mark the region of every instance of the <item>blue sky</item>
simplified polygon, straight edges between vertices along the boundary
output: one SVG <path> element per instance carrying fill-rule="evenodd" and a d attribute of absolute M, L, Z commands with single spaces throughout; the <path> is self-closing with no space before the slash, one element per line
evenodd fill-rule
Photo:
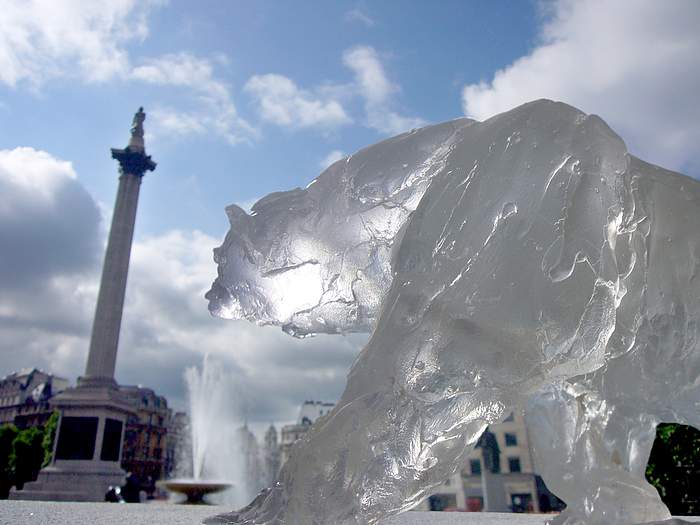
<path fill-rule="evenodd" d="M 357 46 L 371 46 L 395 90 L 391 95 L 391 106 L 400 114 L 418 121 L 437 122 L 462 116 L 461 86 L 487 78 L 495 70 L 528 51 L 535 37 L 537 9 L 532 2 L 443 2 L 439 10 L 420 3 L 383 2 L 362 7 L 350 2 L 268 2 L 177 1 L 152 7 L 148 16 L 148 35 L 124 41 L 122 45 L 134 69 L 172 54 L 179 65 L 188 60 L 211 68 L 210 77 L 188 81 L 223 85 L 239 117 L 254 129 L 246 131 L 233 124 L 231 131 L 241 142 L 234 145 L 216 131 L 182 133 L 154 128 L 154 114 L 146 123 L 149 150 L 160 166 L 144 187 L 137 234 L 154 234 L 173 228 L 196 228 L 221 236 L 227 227 L 222 208 L 233 201 L 246 202 L 270 192 L 308 183 L 319 171 L 319 162 L 334 150 L 349 153 L 392 134 L 366 126 L 362 97 L 353 93 L 354 72 L 343 63 L 343 53 Z M 205 112 L 197 98 L 207 94 L 207 86 L 193 87 L 175 81 L 152 83 L 139 81 L 117 74 L 98 82 L 84 83 L 70 71 L 34 87 L 30 78 L 2 91 L 3 112 L 10 125 L 0 130 L 0 143 L 6 146 L 29 144 L 72 162 L 86 188 L 105 205 L 113 202 L 115 163 L 109 157 L 109 147 L 124 145 L 131 116 L 140 104 L 150 113 L 159 110 Z M 276 74 L 289 79 L 312 100 L 341 99 L 347 119 L 340 121 L 318 117 L 318 122 L 304 127 L 277 124 L 260 118 L 253 94 L 244 87 L 252 76 Z M 346 92 L 324 97 L 317 92 L 324 88 Z"/>
<path fill-rule="evenodd" d="M 307 184 L 330 160 L 411 128 L 468 115 L 481 120 L 537 97 L 555 98 L 600 115 L 627 141 L 630 151 L 644 159 L 700 177 L 700 35 L 700 4 L 691 0 L 606 2 L 601 0 L 401 2 L 112 0 L 0 0 L 0 171 L 0 246 L 0 374 L 35 365 L 75 379 L 84 365 L 108 221 L 116 191 L 117 169 L 108 148 L 125 146 L 133 111 L 144 105 L 147 148 L 159 167 L 145 177 L 142 187 L 117 374 L 122 383 L 144 383 L 169 396 L 176 406 L 184 407 L 182 372 L 210 352 L 229 368 L 251 422 L 293 419 L 299 402 L 306 398 L 336 399 L 363 337 L 322 338 L 300 343 L 274 330 L 209 318 L 202 295 L 216 275 L 210 250 L 221 242 L 228 227 L 224 207 L 232 202 L 247 205 L 265 194 Z"/>

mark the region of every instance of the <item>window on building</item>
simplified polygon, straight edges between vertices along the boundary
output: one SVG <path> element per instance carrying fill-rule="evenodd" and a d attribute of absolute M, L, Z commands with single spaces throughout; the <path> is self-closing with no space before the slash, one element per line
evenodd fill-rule
<path fill-rule="evenodd" d="M 511 472 L 521 472 L 521 470 L 520 459 L 516 457 L 510 457 L 512 458 L 508 458 L 509 470 Z"/>
<path fill-rule="evenodd" d="M 506 446 L 518 446 L 517 435 L 513 433 L 505 433 L 504 438 L 505 436 L 505 442 Z"/>
<path fill-rule="evenodd" d="M 472 459 L 471 461 L 470 459 L 470 464 L 471 474 L 474 475 L 481 475 L 481 461 L 478 459 Z"/>

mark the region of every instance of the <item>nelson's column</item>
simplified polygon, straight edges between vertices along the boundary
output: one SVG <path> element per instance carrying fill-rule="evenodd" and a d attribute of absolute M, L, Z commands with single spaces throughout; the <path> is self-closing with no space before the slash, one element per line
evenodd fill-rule
<path fill-rule="evenodd" d="M 37 481 L 26 484 L 24 490 L 12 492 L 11 498 L 86 501 L 102 501 L 110 485 L 123 485 L 125 472 L 120 467 L 126 417 L 134 411 L 120 393 L 114 374 L 130 256 L 140 185 L 145 171 L 153 171 L 157 165 L 145 152 L 143 124 L 146 117 L 142 107 L 134 116 L 129 143 L 125 149 L 111 149 L 112 156 L 120 165 L 119 185 L 104 262 L 85 374 L 78 379 L 77 387 L 66 390 L 52 399 L 51 404 L 61 412 L 52 463 L 40 472 Z"/>

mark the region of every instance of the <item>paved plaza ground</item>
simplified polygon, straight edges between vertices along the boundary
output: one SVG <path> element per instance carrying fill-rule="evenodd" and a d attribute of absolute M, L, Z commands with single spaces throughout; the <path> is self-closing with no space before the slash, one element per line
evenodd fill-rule
<path fill-rule="evenodd" d="M 0 525 L 177 525 L 197 525 L 205 518 L 215 514 L 230 511 L 228 507 L 210 506 L 192 506 L 161 503 L 138 504 L 80 503 L 10 501 L 0 501 Z M 409 512 L 386 520 L 380 525 L 543 525 L 549 516 L 532 514 L 472 513 Z M 700 517 L 684 518 L 687 522 L 700 523 Z"/>
<path fill-rule="evenodd" d="M 210 506 L 191 506 L 162 503 L 142 504 L 74 503 L 14 501 L 0 501 L 0 525 L 142 525 L 197 525 L 205 518 L 215 514 L 231 511 L 228 507 Z M 545 515 L 522 515 L 491 513 L 447 513 L 409 512 L 384 521 L 381 525 L 544 525 Z"/>

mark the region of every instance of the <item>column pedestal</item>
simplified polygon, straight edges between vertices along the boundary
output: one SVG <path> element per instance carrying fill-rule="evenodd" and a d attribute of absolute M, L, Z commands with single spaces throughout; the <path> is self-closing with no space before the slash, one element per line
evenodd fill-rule
<path fill-rule="evenodd" d="M 122 447 L 127 418 L 135 411 L 114 385 L 94 385 L 95 381 L 84 381 L 80 378 L 78 387 L 66 390 L 54 398 L 50 404 L 61 413 L 54 449 L 53 460 L 49 466 L 41 470 L 36 481 L 25 484 L 22 490 L 12 489 L 10 500 L 103 501 L 109 486 L 120 486 L 124 484 L 126 474 L 121 468 Z"/>

